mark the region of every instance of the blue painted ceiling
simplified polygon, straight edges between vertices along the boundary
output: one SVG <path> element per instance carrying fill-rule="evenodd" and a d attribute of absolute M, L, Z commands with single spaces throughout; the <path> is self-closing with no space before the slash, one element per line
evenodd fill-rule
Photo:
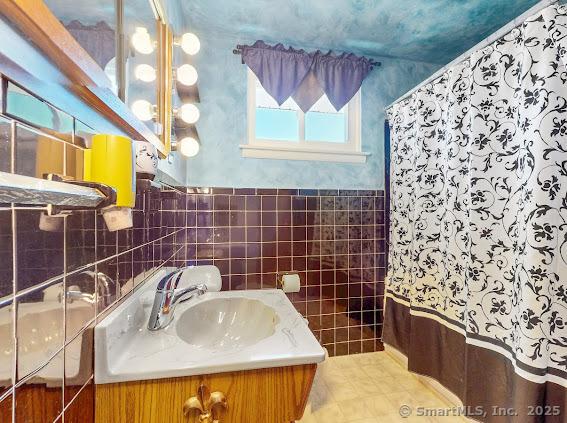
<path fill-rule="evenodd" d="M 181 3 L 187 24 L 203 35 L 219 34 L 239 37 L 244 41 L 262 39 L 268 42 L 282 42 L 286 44 L 308 48 L 347 51 L 368 55 L 392 57 L 443 64 L 450 61 L 534 5 L 539 0 L 189 0 L 182 0 Z"/>

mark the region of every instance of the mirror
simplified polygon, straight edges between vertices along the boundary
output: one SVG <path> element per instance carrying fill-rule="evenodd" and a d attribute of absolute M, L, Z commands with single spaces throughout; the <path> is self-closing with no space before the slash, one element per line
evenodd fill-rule
<path fill-rule="evenodd" d="M 117 70 L 116 64 L 117 36 L 118 32 L 117 23 L 117 12 L 115 0 L 100 0 L 96 2 L 87 1 L 57 0 L 45 0 L 46 4 L 67 30 L 105 72 L 111 83 L 114 94 L 118 95 Z"/>
<path fill-rule="evenodd" d="M 65 0 L 45 0 L 45 3 L 65 28 L 104 72 L 110 83 L 113 93 L 122 100 L 139 120 L 143 122 L 148 129 L 159 138 L 162 144 L 160 149 L 163 157 L 170 151 L 171 115 L 171 92 L 172 76 L 171 59 L 173 38 L 160 0 L 101 0 L 97 2 Z"/>
<path fill-rule="evenodd" d="M 124 50 L 124 101 L 134 113 L 140 119 L 157 135 L 161 137 L 161 130 L 154 119 L 155 112 L 154 107 L 158 106 L 158 55 L 164 54 L 158 48 L 158 36 L 159 22 L 156 18 L 148 0 L 124 0 L 123 18 Z"/>

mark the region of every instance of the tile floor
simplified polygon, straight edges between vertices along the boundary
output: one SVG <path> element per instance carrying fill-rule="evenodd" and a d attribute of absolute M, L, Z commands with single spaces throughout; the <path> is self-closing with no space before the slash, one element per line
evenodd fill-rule
<path fill-rule="evenodd" d="M 385 352 L 369 353 L 329 358 L 319 366 L 306 410 L 302 419 L 297 423 L 390 423 L 394 422 L 407 423 L 444 423 L 465 422 L 463 418 L 453 416 L 445 417 L 427 417 L 415 415 L 415 407 L 423 407 L 429 409 L 447 409 L 453 407 L 405 369 Z M 411 407 L 414 415 L 404 418 L 400 414 L 400 408 L 403 404 Z"/>

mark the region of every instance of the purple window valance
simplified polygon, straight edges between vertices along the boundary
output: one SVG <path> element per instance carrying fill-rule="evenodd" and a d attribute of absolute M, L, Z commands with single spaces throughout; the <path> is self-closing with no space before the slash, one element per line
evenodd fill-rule
<path fill-rule="evenodd" d="M 290 96 L 305 113 L 317 102 L 322 95 L 326 94 L 331 103 L 337 111 L 344 107 L 359 90 L 363 81 L 372 69 L 380 63 L 373 60 L 347 53 L 335 55 L 330 51 L 326 54 L 319 51 L 310 53 L 292 48 L 286 48 L 281 44 L 271 46 L 261 41 L 256 41 L 252 46 L 237 46 L 242 56 L 242 61 L 253 71 L 268 94 L 272 96 L 279 105 L 283 104 Z"/>

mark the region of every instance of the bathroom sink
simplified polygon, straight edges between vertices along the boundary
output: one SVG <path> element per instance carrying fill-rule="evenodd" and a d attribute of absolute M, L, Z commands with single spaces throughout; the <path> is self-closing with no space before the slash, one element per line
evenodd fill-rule
<path fill-rule="evenodd" d="M 103 319 L 95 328 L 95 383 L 100 384 L 189 376 L 278 367 L 283 367 L 318 363 L 324 360 L 325 352 L 301 316 L 283 291 L 274 289 L 226 291 L 218 292 L 221 285 L 206 275 L 203 267 L 195 267 L 187 280 L 180 284 L 180 288 L 205 281 L 209 289 L 205 294 L 180 303 L 176 307 L 173 321 L 165 328 L 153 331 L 147 328 L 158 282 L 175 268 L 162 268 L 142 284 L 124 301 Z"/>
<path fill-rule="evenodd" d="M 260 341 L 274 334 L 278 321 L 278 317 L 274 309 L 267 306 L 259 300 L 243 298 L 219 298 L 202 302 L 188 309 L 179 316 L 176 325 L 177 334 L 185 342 L 196 346 L 215 350 L 222 349 L 238 349 L 256 344 Z"/>

